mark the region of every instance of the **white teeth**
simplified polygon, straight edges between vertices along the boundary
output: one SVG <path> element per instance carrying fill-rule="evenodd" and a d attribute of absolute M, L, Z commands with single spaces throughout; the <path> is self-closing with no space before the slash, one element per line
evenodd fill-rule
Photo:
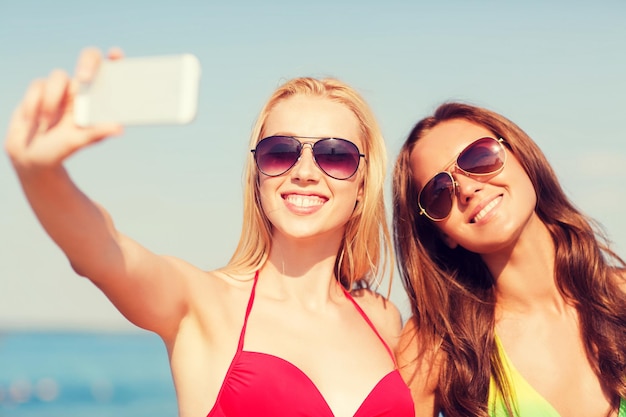
<path fill-rule="evenodd" d="M 305 207 L 318 206 L 324 204 L 324 200 L 319 197 L 313 196 L 290 195 L 285 198 L 289 203 L 299 207 Z"/>
<path fill-rule="evenodd" d="M 474 223 L 480 220 L 490 211 L 498 204 L 501 199 L 501 197 L 499 197 L 493 200 L 478 213 L 472 220 L 473 224 Z"/>

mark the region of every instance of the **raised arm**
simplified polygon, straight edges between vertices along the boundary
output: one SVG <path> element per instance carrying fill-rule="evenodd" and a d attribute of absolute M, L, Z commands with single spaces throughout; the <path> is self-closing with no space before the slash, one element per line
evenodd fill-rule
<path fill-rule="evenodd" d="M 45 230 L 66 255 L 75 271 L 93 281 L 131 322 L 165 336 L 173 332 L 186 310 L 186 292 L 184 280 L 178 279 L 190 267 L 179 261 L 155 255 L 117 231 L 107 212 L 92 201 L 78 189 L 63 166 L 65 159 L 76 152 L 107 137 L 121 134 L 122 128 L 117 125 L 104 125 L 86 128 L 76 126 L 73 119 L 73 99 L 79 81 L 88 81 L 96 71 L 102 58 L 100 52 L 94 49 L 87 49 L 80 55 L 74 79 L 58 69 L 45 78 L 32 82 L 21 102 L 14 111 L 8 131 L 5 146 L 26 196 L 35 214 Z M 113 51 L 112 58 L 120 57 L 122 53 Z"/>

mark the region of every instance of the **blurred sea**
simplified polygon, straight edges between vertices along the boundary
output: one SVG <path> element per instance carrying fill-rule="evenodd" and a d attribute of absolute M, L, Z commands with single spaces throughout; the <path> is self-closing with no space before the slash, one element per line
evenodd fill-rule
<path fill-rule="evenodd" d="M 165 347 L 159 337 L 150 333 L 105 333 L 0 331 L 0 417 L 170 417 L 177 416 L 177 405 Z"/>

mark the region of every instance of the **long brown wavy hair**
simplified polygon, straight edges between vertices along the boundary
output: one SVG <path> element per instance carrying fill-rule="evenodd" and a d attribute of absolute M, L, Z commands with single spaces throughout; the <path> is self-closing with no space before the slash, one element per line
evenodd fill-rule
<path fill-rule="evenodd" d="M 444 359 L 438 377 L 437 402 L 447 417 L 488 416 L 488 401 L 490 377 L 494 378 L 495 384 L 511 415 L 513 403 L 494 340 L 495 316 L 494 278 L 479 255 L 459 246 L 453 250 L 443 243 L 441 234 L 432 222 L 419 214 L 417 198 L 420 191 L 411 174 L 410 156 L 416 142 L 439 123 L 455 119 L 462 119 L 490 130 L 496 138 L 505 138 L 508 151 L 518 159 L 534 186 L 537 197 L 536 213 L 548 229 L 555 245 L 555 280 L 560 293 L 579 312 L 582 340 L 595 372 L 606 390 L 614 398 L 626 398 L 626 298 L 623 288 L 625 262 L 610 249 L 608 240 L 599 225 L 581 213 L 566 196 L 553 170 L 541 150 L 523 130 L 506 118 L 490 110 L 462 103 L 443 103 L 432 115 L 419 121 L 410 133 L 398 156 L 393 173 L 393 235 L 399 272 L 411 303 L 419 352 L 417 360 L 435 355 Z"/>

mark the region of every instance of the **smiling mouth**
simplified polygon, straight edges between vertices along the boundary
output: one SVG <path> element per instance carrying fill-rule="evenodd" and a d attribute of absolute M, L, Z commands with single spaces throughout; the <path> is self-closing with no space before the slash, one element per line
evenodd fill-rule
<path fill-rule="evenodd" d="M 316 196 L 292 195 L 288 195 L 283 197 L 287 202 L 295 206 L 304 208 L 311 207 L 320 206 L 324 204 L 326 200 L 320 197 Z"/>
<path fill-rule="evenodd" d="M 499 196 L 493 200 L 478 213 L 476 215 L 473 219 L 471 219 L 470 223 L 475 223 L 479 221 L 483 218 L 494 208 L 498 205 L 502 198 L 502 196 Z"/>

